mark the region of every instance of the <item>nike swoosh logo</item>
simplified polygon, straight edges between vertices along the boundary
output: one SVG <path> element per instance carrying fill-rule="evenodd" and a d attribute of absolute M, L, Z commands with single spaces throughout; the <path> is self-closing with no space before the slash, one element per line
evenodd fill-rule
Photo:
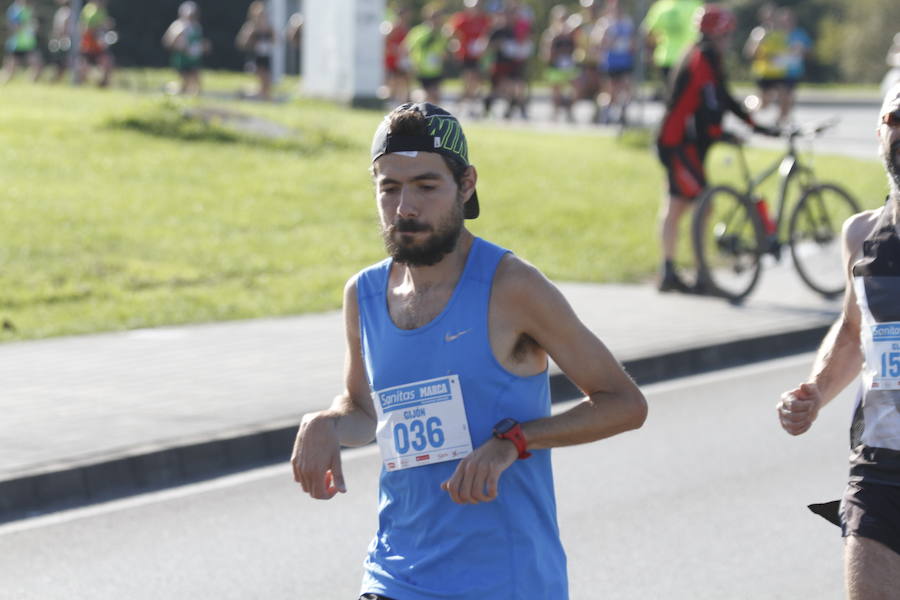
<path fill-rule="evenodd" d="M 467 329 L 459 332 L 455 334 L 450 334 L 449 332 L 445 334 L 445 342 L 448 343 L 453 341 L 465 334 L 469 333 L 472 329 Z"/>

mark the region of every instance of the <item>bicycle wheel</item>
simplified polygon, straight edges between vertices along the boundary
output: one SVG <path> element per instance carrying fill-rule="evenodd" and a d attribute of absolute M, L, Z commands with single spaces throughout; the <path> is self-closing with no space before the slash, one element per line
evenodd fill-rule
<path fill-rule="evenodd" d="M 794 264 L 802 280 L 811 288 L 827 298 L 835 297 L 843 291 L 845 286 L 845 266 L 842 259 L 841 227 L 844 221 L 860 210 L 857 203 L 845 190 L 834 184 L 820 184 L 806 189 L 791 215 L 789 226 L 789 243 Z"/>
<path fill-rule="evenodd" d="M 698 280 L 712 288 L 711 292 L 737 302 L 746 297 L 757 283 L 761 269 L 761 258 L 764 234 L 759 216 L 747 197 L 728 186 L 716 186 L 707 190 L 697 202 L 692 225 L 692 236 L 698 269 Z"/>

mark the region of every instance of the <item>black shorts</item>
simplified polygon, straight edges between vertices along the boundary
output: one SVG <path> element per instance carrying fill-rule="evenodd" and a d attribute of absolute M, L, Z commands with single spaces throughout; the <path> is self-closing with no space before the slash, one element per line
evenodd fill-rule
<path fill-rule="evenodd" d="M 624 78 L 630 76 L 633 72 L 633 67 L 626 67 L 622 68 L 608 69 L 605 74 L 610 78 L 616 80 Z"/>
<path fill-rule="evenodd" d="M 443 79 L 444 78 L 440 76 L 432 77 L 423 77 L 419 76 L 418 79 L 421 85 L 424 89 L 428 89 L 433 88 L 439 86 Z"/>
<path fill-rule="evenodd" d="M 900 555 L 900 486 L 885 485 L 862 481 L 849 483 L 842 500 L 840 512 L 842 533 L 844 537 L 854 535 L 878 541 Z"/>
<path fill-rule="evenodd" d="M 689 200 L 697 198 L 707 185 L 704 167 L 704 162 L 708 147 L 695 144 L 682 144 L 678 146 L 657 146 L 658 156 L 667 173 L 669 194 Z"/>
<path fill-rule="evenodd" d="M 271 69 L 271 56 L 258 56 L 254 58 L 254 65 L 257 71 L 261 70 L 270 71 Z"/>
<path fill-rule="evenodd" d="M 796 84 L 796 80 L 784 78 L 762 78 L 756 80 L 757 87 L 762 91 L 767 91 L 779 87 L 793 89 Z"/>
<path fill-rule="evenodd" d="M 491 78 L 492 84 L 496 85 L 499 81 L 507 79 L 517 81 L 521 81 L 525 80 L 527 64 L 523 61 L 497 61 L 494 65 Z"/>
<path fill-rule="evenodd" d="M 480 60 L 475 58 L 466 58 L 462 60 L 461 69 L 463 72 L 468 71 L 474 71 L 480 73 L 482 69 Z"/>

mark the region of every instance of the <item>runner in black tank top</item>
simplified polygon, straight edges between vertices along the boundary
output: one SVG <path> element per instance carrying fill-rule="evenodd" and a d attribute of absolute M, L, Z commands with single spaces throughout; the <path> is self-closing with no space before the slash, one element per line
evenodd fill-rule
<path fill-rule="evenodd" d="M 884 207 L 853 216 L 844 224 L 844 252 L 848 277 L 842 314 L 822 343 L 809 380 L 783 394 L 777 408 L 782 427 L 792 435 L 802 434 L 811 427 L 820 408 L 861 375 L 861 384 L 851 429 L 851 449 L 849 482 L 837 515 L 837 502 L 811 506 L 814 511 L 840 525 L 845 539 L 844 555 L 847 596 L 851 598 L 893 598 L 900 587 L 900 235 L 900 90 L 900 83 L 889 90 L 882 107 L 878 131 L 881 154 L 889 176 L 890 194 Z"/>

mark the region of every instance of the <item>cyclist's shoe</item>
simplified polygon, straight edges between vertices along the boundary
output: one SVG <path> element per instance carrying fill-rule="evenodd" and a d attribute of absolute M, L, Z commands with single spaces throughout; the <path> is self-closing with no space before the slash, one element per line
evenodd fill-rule
<path fill-rule="evenodd" d="M 699 295 L 712 296 L 720 295 L 717 289 L 710 280 L 699 275 L 698 278 L 690 289 L 691 293 Z"/>
<path fill-rule="evenodd" d="M 674 291 L 684 293 L 691 293 L 691 287 L 684 282 L 673 270 L 662 274 L 658 282 L 657 288 L 659 292 L 669 292 Z"/>

